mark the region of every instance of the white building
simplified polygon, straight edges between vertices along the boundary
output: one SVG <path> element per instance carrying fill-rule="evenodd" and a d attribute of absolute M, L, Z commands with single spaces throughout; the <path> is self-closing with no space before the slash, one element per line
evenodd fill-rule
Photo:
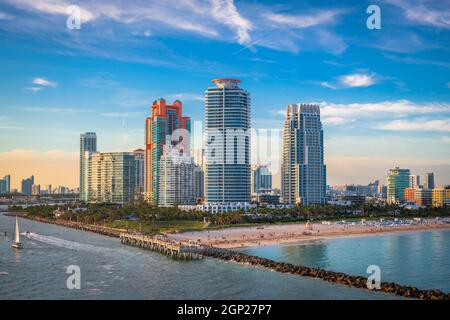
<path fill-rule="evenodd" d="M 135 192 L 135 183 L 136 163 L 134 154 L 129 152 L 94 153 L 86 151 L 84 160 L 86 173 L 86 178 L 85 182 L 87 187 L 87 202 L 94 203 L 113 203 L 122 204 L 133 200 Z"/>
<path fill-rule="evenodd" d="M 169 207 L 176 205 L 184 205 L 195 204 L 194 183 L 194 171 L 197 166 L 194 163 L 192 158 L 186 155 L 179 153 L 177 149 L 170 148 L 169 145 L 164 145 L 164 154 L 161 156 L 159 165 L 160 183 L 159 197 L 158 206 Z"/>

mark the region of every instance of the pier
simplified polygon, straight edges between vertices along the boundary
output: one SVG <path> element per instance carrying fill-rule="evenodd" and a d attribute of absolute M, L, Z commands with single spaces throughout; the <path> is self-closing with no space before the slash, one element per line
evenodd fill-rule
<path fill-rule="evenodd" d="M 197 259 L 203 259 L 203 249 L 200 245 L 173 241 L 162 235 L 152 236 L 148 236 L 135 234 L 125 233 L 120 233 L 120 240 L 122 244 L 128 245 L 140 248 L 154 251 L 162 253 L 175 259 L 184 259 L 188 260 Z"/>

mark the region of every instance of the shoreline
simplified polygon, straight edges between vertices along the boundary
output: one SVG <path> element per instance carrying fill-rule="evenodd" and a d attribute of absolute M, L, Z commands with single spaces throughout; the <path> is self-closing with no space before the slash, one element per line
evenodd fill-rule
<path fill-rule="evenodd" d="M 201 244 L 224 249 L 234 249 L 287 244 L 300 243 L 307 241 L 322 240 L 356 237 L 373 236 L 388 234 L 415 232 L 421 232 L 446 229 L 450 229 L 450 224 L 446 223 L 429 223 L 388 227 L 379 227 L 355 226 L 343 227 L 339 225 L 333 225 L 329 226 L 320 224 L 313 224 L 313 230 L 305 230 L 305 224 L 300 223 L 285 225 L 265 225 L 263 230 L 256 227 L 243 227 L 214 230 L 207 230 L 168 235 L 171 239 L 179 241 L 196 241 Z M 303 234 L 304 230 L 310 232 L 309 234 Z"/>

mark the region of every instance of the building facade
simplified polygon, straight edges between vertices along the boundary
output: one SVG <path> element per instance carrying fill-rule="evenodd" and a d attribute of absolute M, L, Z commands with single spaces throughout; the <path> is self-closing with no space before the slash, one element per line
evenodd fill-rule
<path fill-rule="evenodd" d="M 320 204 L 326 203 L 326 167 L 324 163 L 323 131 L 320 116 L 320 109 L 318 105 L 298 104 L 292 104 L 287 107 L 286 118 L 283 131 L 283 140 L 281 166 L 281 191 L 284 204 L 299 204 L 303 205 Z"/>
<path fill-rule="evenodd" d="M 92 203 L 106 203 L 123 204 L 134 200 L 135 185 L 136 163 L 134 154 L 129 152 L 122 152 L 100 153 L 86 152 L 84 160 L 85 161 L 87 194 L 87 202 Z"/>
<path fill-rule="evenodd" d="M 87 201 L 87 185 L 85 184 L 86 178 L 85 152 L 97 152 L 97 138 L 96 133 L 92 132 L 88 132 L 80 135 L 80 178 L 79 182 L 80 198 L 81 201 Z"/>
<path fill-rule="evenodd" d="M 429 189 L 434 189 L 435 187 L 434 177 L 434 173 L 426 173 L 424 179 L 424 188 Z"/>
<path fill-rule="evenodd" d="M 441 207 L 445 206 L 450 207 L 450 186 L 446 186 L 445 188 L 436 188 L 432 190 L 432 206 L 437 207 Z"/>
<path fill-rule="evenodd" d="M 190 156 L 178 152 L 165 146 L 166 151 L 161 157 L 159 163 L 160 186 L 159 195 L 159 200 L 158 205 L 164 207 L 169 207 L 177 205 L 191 205 L 196 204 L 194 192 L 194 170 L 197 167 Z"/>
<path fill-rule="evenodd" d="M 145 187 L 145 151 L 142 149 L 138 149 L 133 151 L 133 153 L 135 157 L 136 164 L 135 183 L 135 192 L 136 196 L 140 196 L 144 195 Z"/>
<path fill-rule="evenodd" d="M 181 101 L 177 100 L 170 105 L 163 99 L 158 99 L 152 103 L 151 117 L 147 117 L 146 122 L 146 144 L 145 157 L 146 161 L 145 168 L 145 186 L 146 200 L 153 205 L 158 205 L 159 201 L 160 181 L 160 175 L 159 171 L 160 165 L 160 160 L 163 154 L 164 145 L 167 143 L 174 145 L 179 151 L 185 154 L 189 154 L 189 145 L 191 126 L 191 119 L 182 115 L 182 105 Z"/>
<path fill-rule="evenodd" d="M 3 177 L 3 179 L 0 179 L 0 193 L 10 193 L 11 191 L 11 176 L 8 174 Z"/>
<path fill-rule="evenodd" d="M 30 178 L 22 179 L 21 184 L 21 191 L 24 195 L 25 194 L 31 195 L 32 193 L 32 187 L 34 184 L 34 178 L 33 174 Z"/>
<path fill-rule="evenodd" d="M 402 203 L 405 201 L 404 194 L 404 189 L 409 188 L 410 182 L 410 169 L 401 169 L 397 166 L 390 170 L 387 179 L 387 199 L 388 203 L 395 204 Z"/>
<path fill-rule="evenodd" d="M 414 190 L 414 201 L 416 205 L 421 206 L 431 206 L 432 202 L 432 191 L 431 189 L 417 188 L 415 189 Z"/>
<path fill-rule="evenodd" d="M 250 138 L 251 116 L 251 104 L 249 92 L 239 87 L 240 80 L 234 79 L 222 78 L 211 81 L 217 86 L 208 88 L 205 92 L 205 132 L 206 136 L 205 147 L 206 156 L 205 193 L 206 203 L 212 204 L 249 203 L 251 198 Z M 222 207 L 234 208 L 233 204 Z"/>
<path fill-rule="evenodd" d="M 272 189 L 272 174 L 271 172 L 267 166 L 256 166 L 252 171 L 252 194 L 257 193 L 261 190 L 267 190 Z"/>
<path fill-rule="evenodd" d="M 410 175 L 410 182 L 409 187 L 412 188 L 419 188 L 420 186 L 420 176 L 418 175 Z"/>

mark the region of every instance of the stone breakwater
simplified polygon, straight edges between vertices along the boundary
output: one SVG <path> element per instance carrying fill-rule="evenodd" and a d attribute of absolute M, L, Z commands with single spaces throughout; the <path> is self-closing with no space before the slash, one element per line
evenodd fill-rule
<path fill-rule="evenodd" d="M 345 274 L 340 272 L 336 272 L 303 266 L 295 265 L 288 263 L 278 262 L 268 259 L 224 249 L 210 247 L 204 249 L 203 255 L 247 265 L 258 266 L 273 270 L 278 272 L 287 273 L 317 278 L 330 282 L 369 290 L 367 287 L 367 278 L 360 276 L 354 276 Z M 405 297 L 428 300 L 450 300 L 450 294 L 437 290 L 421 290 L 415 287 L 405 286 L 390 282 L 381 282 L 381 287 L 378 291 L 394 294 Z"/>
<path fill-rule="evenodd" d="M 119 238 L 121 233 L 126 231 L 121 229 L 116 229 L 103 226 L 82 223 L 78 222 L 61 220 L 52 220 L 36 216 L 27 215 L 22 213 L 8 213 L 4 215 L 12 216 L 16 216 L 23 218 L 40 222 L 45 223 L 57 225 L 65 227 L 84 231 L 91 232 L 115 238 Z"/>

